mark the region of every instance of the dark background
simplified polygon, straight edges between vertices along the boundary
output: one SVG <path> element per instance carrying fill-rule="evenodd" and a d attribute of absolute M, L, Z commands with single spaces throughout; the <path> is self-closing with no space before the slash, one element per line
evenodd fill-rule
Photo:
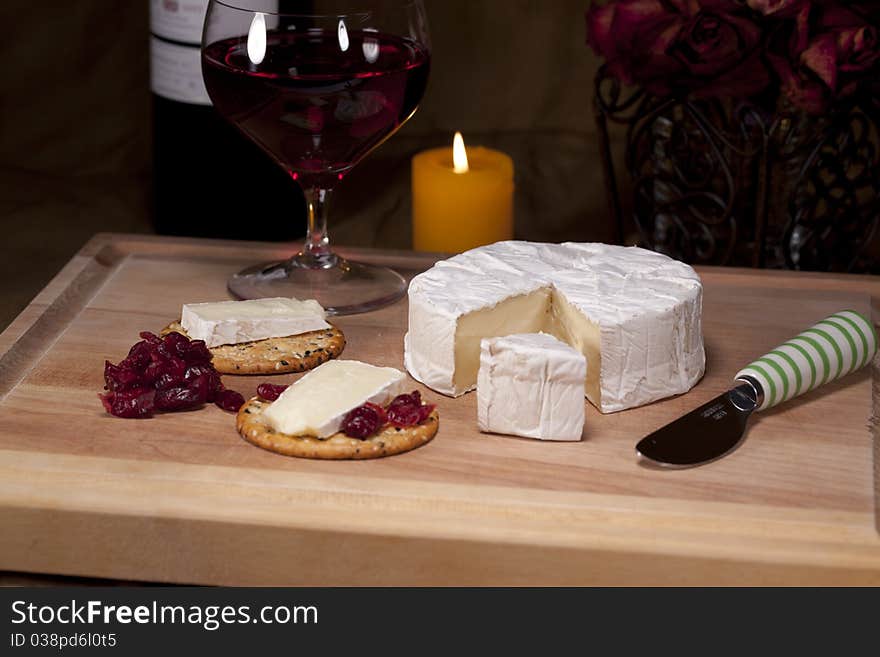
<path fill-rule="evenodd" d="M 0 326 L 4 326 L 93 233 L 100 231 L 152 232 L 152 124 L 149 79 L 149 0 L 92 0 L 62 1 L 4 0 L 0 5 L 2 80 L 0 87 L 0 224 L 4 230 L 0 263 Z M 607 216 L 591 104 L 592 78 L 598 63 L 584 43 L 586 0 L 426 0 L 434 47 L 430 88 L 418 113 L 398 134 L 358 166 L 339 189 L 331 215 L 331 237 L 338 244 L 400 248 L 410 247 L 409 167 L 411 155 L 425 148 L 450 143 L 453 131 L 461 129 L 467 142 L 505 150 L 514 158 L 516 169 L 516 233 L 519 238 L 541 240 L 613 240 L 612 226 Z"/>

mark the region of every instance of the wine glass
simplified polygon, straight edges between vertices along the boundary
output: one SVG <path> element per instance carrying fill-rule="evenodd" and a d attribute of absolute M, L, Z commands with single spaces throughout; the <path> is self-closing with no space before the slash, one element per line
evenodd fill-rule
<path fill-rule="evenodd" d="M 357 163 L 399 129 L 414 114 L 426 88 L 430 65 L 430 44 L 426 17 L 422 0 L 211 0 L 206 15 L 202 47 L 202 66 L 206 87 L 217 110 L 274 158 L 303 189 L 308 205 L 308 231 L 301 251 L 286 261 L 253 266 L 229 278 L 228 289 L 239 298 L 290 297 L 317 299 L 329 314 L 340 315 L 369 311 L 394 302 L 406 292 L 405 279 L 392 270 L 345 259 L 331 250 L 327 229 L 327 209 L 332 192 Z M 260 216 L 241 217 L 259 233 Z"/>

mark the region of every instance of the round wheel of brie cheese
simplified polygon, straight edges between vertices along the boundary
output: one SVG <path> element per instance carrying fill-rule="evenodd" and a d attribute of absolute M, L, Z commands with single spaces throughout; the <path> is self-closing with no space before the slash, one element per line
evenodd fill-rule
<path fill-rule="evenodd" d="M 587 360 L 586 396 L 602 413 L 620 411 L 688 391 L 699 381 L 706 367 L 701 325 L 702 289 L 700 278 L 690 266 L 646 249 L 591 243 L 549 244 L 509 241 L 481 247 L 444 260 L 413 279 L 409 287 L 409 322 L 405 342 L 405 365 L 411 376 L 443 395 L 459 396 L 475 388 L 480 364 L 480 339 L 526 333 L 547 332 L 582 352 Z M 523 372 L 540 384 L 541 372 Z"/>

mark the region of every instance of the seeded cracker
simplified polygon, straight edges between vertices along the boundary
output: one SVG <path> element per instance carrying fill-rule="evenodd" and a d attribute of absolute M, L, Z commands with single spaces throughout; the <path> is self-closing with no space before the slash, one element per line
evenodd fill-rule
<path fill-rule="evenodd" d="M 427 443 L 435 436 L 439 426 L 439 416 L 436 408 L 425 421 L 413 427 L 399 428 L 388 426 L 375 435 L 363 440 L 351 438 L 342 433 L 337 433 L 324 440 L 309 436 L 293 436 L 277 432 L 261 420 L 261 413 L 268 403 L 252 397 L 239 411 L 236 420 L 236 427 L 243 438 L 258 447 L 284 455 L 305 458 L 334 460 L 379 458 L 409 451 Z"/>
<path fill-rule="evenodd" d="M 294 373 L 310 370 L 327 361 L 337 357 L 342 353 L 346 343 L 344 335 L 339 328 L 331 324 L 330 328 L 313 331 L 293 336 L 266 339 L 232 345 L 222 345 L 209 349 L 213 356 L 213 364 L 216 370 L 223 374 L 257 374 Z M 179 322 L 175 321 L 162 330 L 161 336 L 175 331 L 187 336 Z"/>

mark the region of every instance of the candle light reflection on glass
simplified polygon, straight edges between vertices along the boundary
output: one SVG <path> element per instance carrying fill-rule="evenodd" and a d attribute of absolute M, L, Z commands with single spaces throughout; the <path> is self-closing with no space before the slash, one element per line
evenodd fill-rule
<path fill-rule="evenodd" d="M 340 19 L 338 25 L 338 40 L 340 49 L 342 52 L 346 52 L 349 49 L 350 43 L 348 32 L 345 23 L 343 19 Z"/>
<path fill-rule="evenodd" d="M 262 63 L 265 57 L 267 49 L 267 31 L 265 18 L 265 14 L 257 12 L 254 16 L 252 20 L 248 35 L 247 48 L 248 58 L 253 65 L 258 65 Z"/>
<path fill-rule="evenodd" d="M 375 63 L 379 57 L 380 51 L 379 44 L 377 40 L 373 38 L 364 38 L 362 45 L 362 49 L 365 60 L 369 63 Z M 373 28 L 364 28 L 364 32 L 378 32 Z"/>

